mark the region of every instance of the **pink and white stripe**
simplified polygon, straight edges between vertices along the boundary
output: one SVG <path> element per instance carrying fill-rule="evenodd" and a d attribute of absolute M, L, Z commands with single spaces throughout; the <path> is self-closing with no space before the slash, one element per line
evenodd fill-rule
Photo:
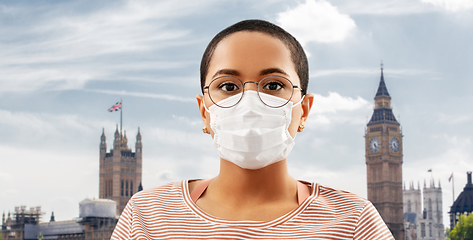
<path fill-rule="evenodd" d="M 172 183 L 160 187 L 139 192 L 130 200 L 122 214 L 111 239 L 265 239 L 354 239 L 359 240 L 363 239 L 390 240 L 394 239 L 373 205 L 368 201 L 353 194 L 312 183 L 312 193 L 300 206 L 287 214 L 271 221 L 236 221 L 217 218 L 206 213 L 193 203 L 188 190 L 188 180 L 180 183 Z"/>

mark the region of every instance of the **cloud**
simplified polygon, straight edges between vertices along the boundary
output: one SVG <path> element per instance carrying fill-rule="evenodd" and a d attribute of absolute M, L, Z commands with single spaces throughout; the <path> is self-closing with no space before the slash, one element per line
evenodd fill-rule
<path fill-rule="evenodd" d="M 191 102 L 195 102 L 196 100 L 192 98 L 188 98 L 167 94 L 158 94 L 139 92 L 131 92 L 124 90 L 119 91 L 111 90 L 105 90 L 89 89 L 84 90 L 84 91 L 100 93 L 123 96 L 130 96 L 137 97 L 152 98 L 161 99 L 170 101 Z"/>
<path fill-rule="evenodd" d="M 452 125 L 463 124 L 469 122 L 473 120 L 473 113 L 467 114 L 455 114 L 457 115 L 452 114 L 438 113 L 438 122 L 444 124 Z"/>
<path fill-rule="evenodd" d="M 184 116 L 180 116 L 172 115 L 172 118 L 178 121 L 183 122 L 191 126 L 198 126 L 203 124 L 202 119 L 198 118 L 189 118 Z"/>
<path fill-rule="evenodd" d="M 408 0 L 386 0 L 382 1 L 376 0 L 365 0 L 361 1 L 344 1 L 336 6 L 345 13 L 352 15 L 389 15 L 394 16 L 399 15 L 414 14 L 418 14 L 435 11 L 435 9 L 429 6 L 416 1 Z"/>
<path fill-rule="evenodd" d="M 19 139 L 29 139 L 33 141 L 33 139 L 43 142 L 55 139 L 70 139 L 72 134 L 77 134 L 94 133 L 103 126 L 115 125 L 111 122 L 102 120 L 102 121 L 84 118 L 77 115 L 62 115 L 41 113 L 21 112 L 13 112 L 0 109 L 0 131 L 13 131 L 12 137 L 10 143 L 14 138 Z M 44 140 L 45 137 L 48 140 Z"/>
<path fill-rule="evenodd" d="M 449 12 L 456 12 L 465 11 L 469 10 L 473 8 L 473 1 L 469 0 L 420 0 L 421 2 L 431 4 L 437 7 L 443 8 L 445 10 Z"/>
<path fill-rule="evenodd" d="M 371 108 L 371 104 L 366 100 L 360 97 L 354 99 L 350 97 L 345 97 L 335 92 L 329 92 L 329 94 L 327 97 L 317 94 L 315 95 L 314 102 L 313 111 L 312 109 L 311 114 L 335 113 L 339 111 L 355 111 L 359 110 L 363 108 Z"/>
<path fill-rule="evenodd" d="M 370 76 L 375 75 L 380 73 L 380 69 L 370 68 L 342 68 L 338 69 L 331 69 L 319 70 L 310 72 L 310 77 L 315 78 L 329 76 L 354 76 L 352 75 Z M 390 69 L 388 70 L 383 70 L 385 74 L 389 74 L 391 78 L 392 77 L 396 77 L 415 76 L 431 77 L 430 80 L 434 76 L 438 75 L 438 73 L 432 70 L 418 69 Z"/>
<path fill-rule="evenodd" d="M 187 38 L 193 31 L 174 26 L 174 19 L 186 16 L 199 14 L 201 9 L 209 5 L 209 1 L 202 2 L 188 1 L 184 3 L 166 0 L 164 1 L 125 1 L 118 4 L 88 6 L 86 11 L 76 10 L 83 8 L 80 3 L 64 3 L 42 8 L 35 5 L 10 7 L 1 5 L 0 12 L 8 21 L 8 25 L 1 25 L 2 34 L 0 44 L 0 91 L 32 91 L 38 89 L 58 90 L 75 89 L 81 89 L 89 80 L 115 79 L 132 74 L 136 77 L 138 71 L 177 68 L 182 67 L 181 63 L 170 63 L 156 60 L 161 55 L 156 53 L 177 46 L 190 45 L 196 42 L 196 38 Z M 142 54 L 151 52 L 155 53 L 153 57 L 143 59 Z"/>
<path fill-rule="evenodd" d="M 356 27 L 355 21 L 351 19 L 349 15 L 340 13 L 336 7 L 324 0 L 306 0 L 306 2 L 294 8 L 278 14 L 277 22 L 285 29 L 290 32 L 304 45 L 310 42 L 328 43 L 344 41 Z"/>
<path fill-rule="evenodd" d="M 149 136 L 147 141 L 156 141 L 162 144 L 167 144 L 171 145 L 180 146 L 187 149 L 190 147 L 197 149 L 202 149 L 206 148 L 207 149 L 212 147 L 212 138 L 206 134 L 202 134 L 201 131 L 196 133 L 166 128 L 157 127 L 147 129 L 147 133 Z"/>
<path fill-rule="evenodd" d="M 372 109 L 372 104 L 366 100 L 360 97 L 354 98 L 343 96 L 335 92 L 330 92 L 328 96 L 323 96 L 315 93 L 314 104 L 307 122 L 311 125 L 316 128 L 326 125 L 339 124 L 344 124 L 346 123 L 358 125 L 366 123 L 366 118 Z"/>

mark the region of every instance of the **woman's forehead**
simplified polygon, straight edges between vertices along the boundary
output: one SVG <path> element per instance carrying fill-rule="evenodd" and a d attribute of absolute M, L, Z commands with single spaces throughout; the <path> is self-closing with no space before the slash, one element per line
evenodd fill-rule
<path fill-rule="evenodd" d="M 291 57 L 291 53 L 287 46 L 280 40 L 268 34 L 259 32 L 241 31 L 228 36 L 219 42 L 213 54 L 209 65 L 209 69 L 206 80 L 208 83 L 222 69 L 234 71 L 241 75 L 241 77 L 253 77 L 268 69 L 279 69 L 286 74 L 295 84 L 299 84 L 299 80 Z"/>

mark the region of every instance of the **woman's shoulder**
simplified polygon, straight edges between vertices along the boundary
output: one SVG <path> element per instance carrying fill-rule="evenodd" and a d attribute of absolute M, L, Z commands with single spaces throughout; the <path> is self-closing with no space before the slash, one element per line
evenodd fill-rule
<path fill-rule="evenodd" d="M 132 201 L 134 204 L 147 203 L 150 201 L 169 199 L 178 198 L 182 196 L 182 187 L 183 181 L 179 181 L 177 182 L 172 182 L 156 187 L 145 189 L 133 195 L 130 201 Z"/>
<path fill-rule="evenodd" d="M 331 187 L 325 186 L 321 184 L 314 183 L 313 185 L 315 194 L 317 199 L 327 204 L 334 205 L 343 205 L 347 206 L 348 205 L 363 207 L 370 203 L 368 200 L 355 194 L 348 191 L 343 190 Z"/>

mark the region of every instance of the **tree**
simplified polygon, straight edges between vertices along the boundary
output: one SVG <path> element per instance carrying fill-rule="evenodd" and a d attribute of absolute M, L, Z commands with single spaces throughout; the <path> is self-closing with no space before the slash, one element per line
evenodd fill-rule
<path fill-rule="evenodd" d="M 451 240 L 473 240 L 473 214 L 468 214 L 470 215 L 466 216 L 462 214 L 459 219 L 458 223 L 456 225 L 450 232 L 449 236 Z"/>

